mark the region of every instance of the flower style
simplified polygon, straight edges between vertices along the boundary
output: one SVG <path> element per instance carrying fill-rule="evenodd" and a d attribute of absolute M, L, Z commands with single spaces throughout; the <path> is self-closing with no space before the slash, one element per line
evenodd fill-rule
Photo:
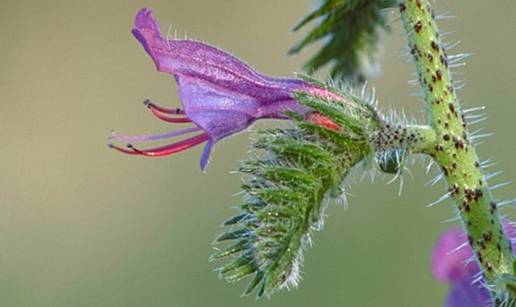
<path fill-rule="evenodd" d="M 483 276 L 478 264 L 474 259 L 472 247 L 468 244 L 466 234 L 460 229 L 451 229 L 442 234 L 433 250 L 431 259 L 432 267 L 432 273 L 439 281 L 451 283 L 451 290 L 445 302 L 445 307 L 484 307 L 491 306 L 491 296 L 483 281 Z M 513 223 L 505 222 L 503 226 L 508 237 L 513 238 L 516 233 L 516 227 Z M 516 245 L 513 240 L 513 251 Z"/>
<path fill-rule="evenodd" d="M 109 139 L 113 141 L 129 143 L 126 148 L 110 144 L 111 147 L 124 153 L 155 157 L 164 156 L 183 151 L 202 143 L 207 142 L 200 160 L 201 169 L 205 169 L 213 145 L 219 140 L 248 128 L 255 120 L 264 118 L 285 119 L 284 111 L 291 111 L 304 114 L 309 110 L 294 100 L 293 93 L 297 91 L 306 91 L 314 95 L 339 100 L 344 98 L 304 80 L 268 77 L 257 72 L 241 61 L 226 52 L 197 41 L 187 40 L 167 39 L 162 37 L 158 23 L 148 8 L 141 9 L 135 19 L 135 26 L 132 33 L 151 57 L 159 71 L 168 73 L 174 76 L 178 86 L 178 93 L 184 109 L 161 107 L 148 100 L 144 103 L 157 118 L 169 123 L 192 123 L 191 127 L 164 134 L 134 136 L 114 135 Z M 197 135 L 168 145 L 147 149 L 138 149 L 131 144 L 178 137 L 199 131 Z"/>

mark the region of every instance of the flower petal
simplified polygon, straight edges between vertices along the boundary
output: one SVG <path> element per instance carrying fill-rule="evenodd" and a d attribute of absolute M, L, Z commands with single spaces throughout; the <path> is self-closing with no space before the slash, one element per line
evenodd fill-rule
<path fill-rule="evenodd" d="M 441 281 L 451 283 L 451 290 L 447 298 L 445 305 L 447 307 L 485 307 L 490 306 L 491 299 L 491 295 L 488 290 L 484 287 L 482 280 L 478 281 L 473 284 L 473 279 L 480 274 L 479 264 L 475 261 L 466 262 L 472 257 L 473 253 L 472 249 L 467 241 L 464 231 L 460 229 L 450 229 L 441 236 L 433 250 L 432 255 L 432 271 L 434 276 Z M 516 225 L 505 218 L 502 222 L 504 232 L 511 241 L 513 250 L 516 250 L 516 241 L 512 239 L 516 236 Z"/>
<path fill-rule="evenodd" d="M 158 24 L 149 9 L 142 9 L 138 14 L 135 21 L 135 27 L 132 31 L 133 35 L 138 39 L 155 63 L 159 71 L 170 73 L 176 76 L 181 75 L 191 78 L 198 78 L 212 83 L 213 85 L 263 101 L 272 102 L 287 99 L 292 99 L 291 94 L 293 90 L 305 87 L 309 84 L 302 80 L 270 77 L 260 74 L 238 59 L 224 51 L 200 42 L 189 40 L 164 39 L 161 35 Z"/>
<path fill-rule="evenodd" d="M 432 271 L 434 276 L 441 281 L 452 281 L 460 279 L 466 276 L 471 276 L 479 270 L 477 263 L 473 262 L 465 266 L 465 262 L 472 254 L 471 247 L 467 243 L 467 238 L 463 231 L 459 229 L 452 229 L 447 231 L 441 236 L 433 250 L 431 259 L 432 265 Z"/>
<path fill-rule="evenodd" d="M 256 120 L 262 118 L 286 119 L 284 112 L 288 110 L 300 113 L 304 113 L 309 110 L 297 103 L 293 98 L 294 91 L 303 89 L 316 92 L 322 90 L 304 80 L 267 77 L 257 72 L 238 59 L 223 51 L 203 43 L 190 40 L 170 40 L 162 37 L 159 25 L 149 9 L 142 9 L 137 15 L 135 21 L 135 27 L 132 32 L 153 60 L 158 70 L 172 74 L 178 83 L 178 91 L 187 117 L 206 132 L 211 139 L 206 146 L 201 161 L 201 167 L 205 168 L 212 145 L 219 140 L 248 128 Z"/>
<path fill-rule="evenodd" d="M 209 161 L 209 157 L 212 149 L 213 143 L 213 141 L 209 140 L 208 140 L 206 145 L 205 146 L 201 155 L 200 163 L 200 167 L 202 171 L 204 171 Z"/>
<path fill-rule="evenodd" d="M 207 143 L 201 158 L 201 168 L 205 169 L 213 145 L 221 139 L 246 129 L 258 119 L 266 118 L 277 119 L 286 119 L 285 110 L 305 115 L 310 109 L 298 103 L 294 98 L 294 92 L 303 91 L 323 98 L 347 102 L 345 98 L 325 88 L 304 80 L 269 77 L 259 73 L 243 62 L 226 52 L 201 42 L 190 40 L 167 39 L 162 36 L 159 25 L 149 9 L 145 8 L 139 11 L 136 17 L 132 33 L 151 57 L 158 70 L 173 75 L 176 79 L 183 109 L 174 110 L 157 106 L 149 101 L 144 102 L 156 117 L 167 122 L 178 123 L 192 122 L 205 132 Z M 132 154 L 140 154 L 156 156 L 176 152 L 176 147 L 149 151 L 133 149 L 129 150 L 114 146 L 117 150 Z M 169 115 L 187 115 L 184 117 L 168 116 Z"/>
<path fill-rule="evenodd" d="M 207 132 L 215 142 L 226 136 L 240 131 L 248 127 L 256 118 L 254 113 L 257 109 L 256 103 L 253 99 L 244 96 L 240 97 L 221 88 L 214 87 L 202 80 L 197 80 L 180 76 L 182 77 L 176 77 L 178 84 L 178 94 L 183 102 L 186 114 L 193 122 Z"/>
<path fill-rule="evenodd" d="M 452 284 L 452 288 L 446 299 L 445 307 L 485 307 L 490 306 L 491 296 L 488 290 L 482 286 L 478 284 L 472 284 L 469 279 L 463 279 L 459 281 Z"/>

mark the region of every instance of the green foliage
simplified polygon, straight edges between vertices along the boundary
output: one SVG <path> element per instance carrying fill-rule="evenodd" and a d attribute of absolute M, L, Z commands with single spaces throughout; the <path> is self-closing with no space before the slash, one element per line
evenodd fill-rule
<path fill-rule="evenodd" d="M 305 38 L 291 48 L 288 54 L 296 54 L 308 45 L 318 41 L 325 41 L 319 52 L 306 63 L 304 69 L 311 73 L 329 63 L 333 64 L 331 75 L 336 78 L 343 78 L 355 83 L 360 83 L 366 80 L 367 71 L 374 65 L 380 29 L 388 29 L 385 13 L 386 9 L 394 7 L 398 1 L 392 0 L 325 0 L 321 6 L 304 18 L 293 28 L 295 32 L 310 22 L 320 18 L 320 22 L 307 34 Z"/>
<path fill-rule="evenodd" d="M 294 113 L 289 114 L 295 124 L 294 128 L 260 130 L 253 147 L 265 151 L 265 156 L 242 162 L 239 170 L 244 176 L 243 190 L 244 194 L 237 214 L 227 220 L 224 224 L 228 228 L 215 239 L 216 244 L 227 241 L 233 242 L 219 248 L 211 257 L 212 260 L 228 257 L 228 262 L 217 270 L 227 281 L 232 282 L 253 275 L 243 295 L 247 295 L 257 288 L 257 296 L 270 295 L 277 290 L 296 285 L 300 277 L 299 273 L 305 247 L 310 245 L 312 232 L 322 228 L 327 199 L 342 197 L 341 183 L 352 167 L 372 154 L 371 149 L 363 132 L 364 125 L 358 127 L 359 119 L 371 121 L 377 117 L 370 106 L 350 100 L 346 102 L 329 101 L 303 93 L 297 93 L 296 98 L 302 103 L 313 108 L 316 112 L 346 127 L 339 131 L 335 131 L 308 120 L 304 117 Z"/>

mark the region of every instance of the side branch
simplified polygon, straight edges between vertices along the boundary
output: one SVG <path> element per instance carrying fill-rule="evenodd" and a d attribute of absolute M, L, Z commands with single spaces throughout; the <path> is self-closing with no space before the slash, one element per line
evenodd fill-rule
<path fill-rule="evenodd" d="M 377 131 L 369 137 L 369 142 L 377 152 L 393 149 L 399 149 L 414 153 L 431 153 L 436 141 L 436 133 L 434 129 L 427 125 L 404 125 L 392 123 L 382 123 Z"/>

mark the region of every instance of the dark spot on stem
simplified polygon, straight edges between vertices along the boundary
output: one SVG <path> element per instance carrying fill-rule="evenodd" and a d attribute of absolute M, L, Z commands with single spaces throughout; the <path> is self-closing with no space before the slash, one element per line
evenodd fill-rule
<path fill-rule="evenodd" d="M 423 25 L 421 21 L 420 20 L 414 24 L 414 30 L 417 34 L 418 33 L 422 30 Z"/>
<path fill-rule="evenodd" d="M 439 49 L 439 46 L 438 45 L 435 41 L 431 41 L 431 48 L 436 51 L 440 50 Z"/>
<path fill-rule="evenodd" d="M 442 74 L 440 70 L 439 69 L 437 70 L 436 71 L 435 75 L 438 80 L 441 80 L 442 78 Z"/>

